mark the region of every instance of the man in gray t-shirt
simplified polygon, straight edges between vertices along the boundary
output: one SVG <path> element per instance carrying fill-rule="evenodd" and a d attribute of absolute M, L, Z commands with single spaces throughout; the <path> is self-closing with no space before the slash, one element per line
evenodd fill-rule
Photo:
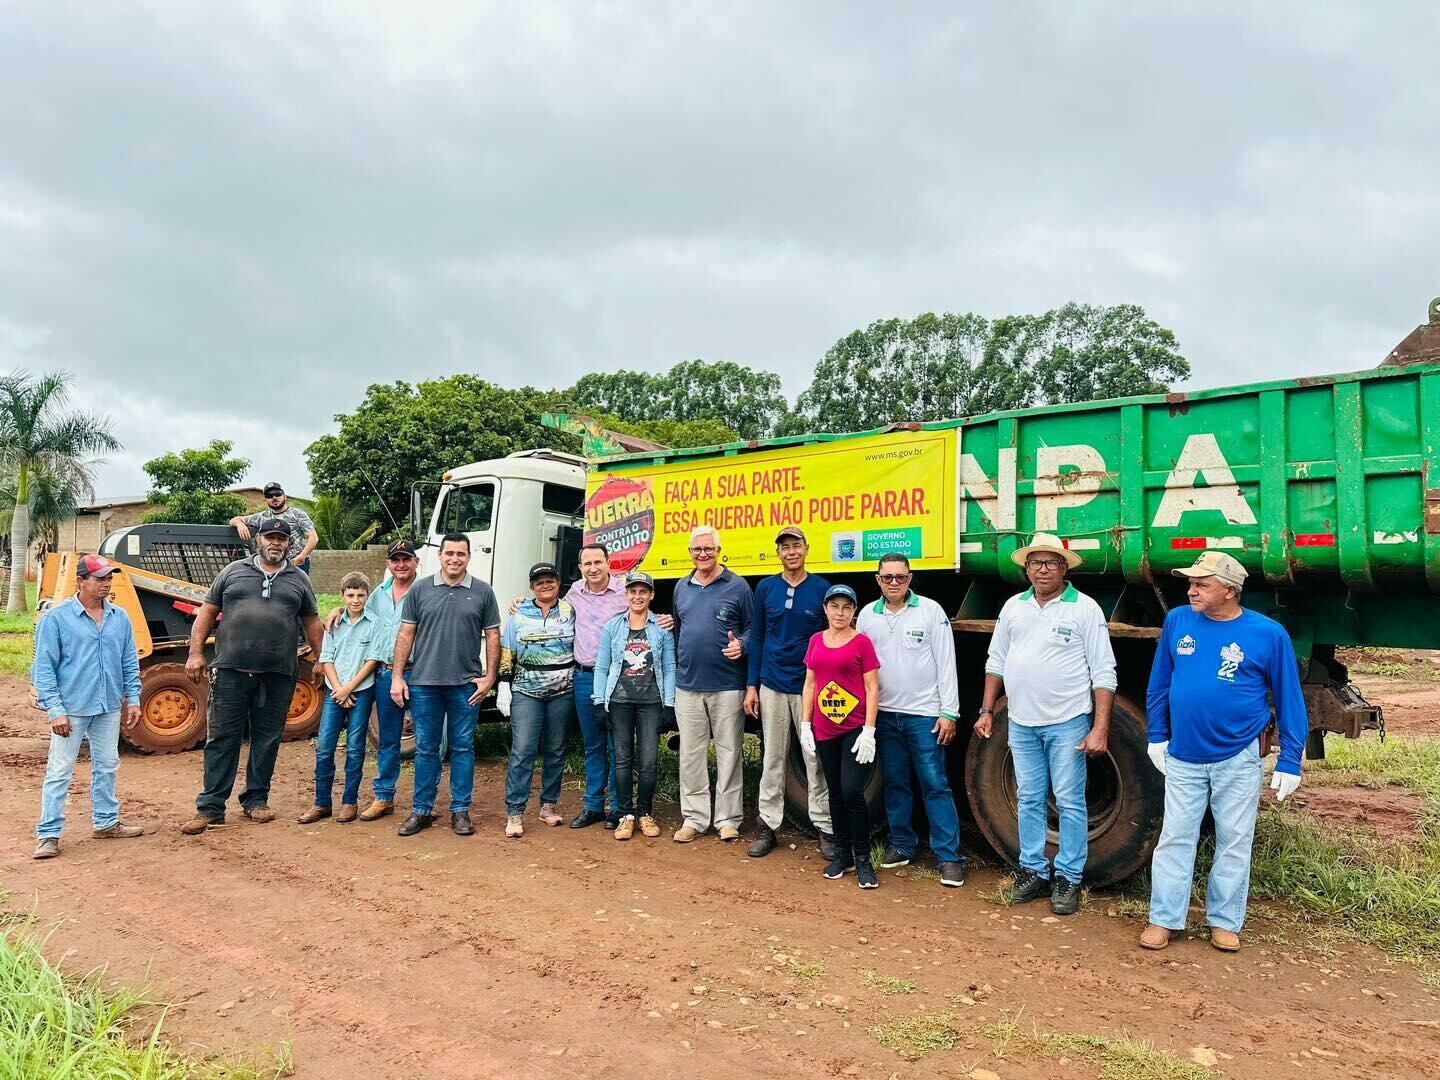
<path fill-rule="evenodd" d="M 229 524 L 236 529 L 242 540 L 251 541 L 255 530 L 263 519 L 277 518 L 287 523 L 292 531 L 286 556 L 291 563 L 308 574 L 310 554 L 319 543 L 318 533 L 311 518 L 306 511 L 289 503 L 283 487 L 277 482 L 269 482 L 264 489 L 267 509 L 230 519 Z"/>
<path fill-rule="evenodd" d="M 413 810 L 398 832 L 406 837 L 434 824 L 433 807 L 439 783 L 441 734 L 446 731 L 450 748 L 451 827 L 459 835 L 473 835 L 474 827 L 469 815 L 474 773 L 474 736 L 479 704 L 495 685 L 500 649 L 500 615 L 492 587 L 468 573 L 470 549 L 467 535 L 453 532 L 442 539 L 439 574 L 417 580 L 406 595 L 401 613 L 391 673 L 391 698 L 402 709 L 408 699 L 416 740 Z"/>

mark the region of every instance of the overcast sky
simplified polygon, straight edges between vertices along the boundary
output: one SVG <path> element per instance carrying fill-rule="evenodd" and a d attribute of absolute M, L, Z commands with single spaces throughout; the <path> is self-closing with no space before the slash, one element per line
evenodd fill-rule
<path fill-rule="evenodd" d="M 469 372 L 509 385 L 567 385 L 585 371 L 626 366 L 662 370 L 683 359 L 729 360 L 779 372 L 793 398 L 834 339 L 877 318 L 945 310 L 1000 314 L 1042 311 L 1068 301 L 1138 304 L 1177 333 L 1197 387 L 1374 366 L 1413 327 L 1440 286 L 1440 73 L 1436 3 L 1042 4 L 556 3 L 16 3 L 0 0 L 0 370 L 67 368 L 79 377 L 78 405 L 108 413 L 125 448 L 100 471 L 101 496 L 142 492 L 144 459 L 222 436 L 255 463 L 248 479 L 309 490 L 302 451 L 375 382 Z"/>

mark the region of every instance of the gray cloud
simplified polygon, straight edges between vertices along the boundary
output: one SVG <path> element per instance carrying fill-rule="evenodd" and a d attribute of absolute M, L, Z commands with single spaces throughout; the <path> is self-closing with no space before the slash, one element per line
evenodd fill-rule
<path fill-rule="evenodd" d="M 68 367 L 86 379 L 86 404 L 110 412 L 127 447 L 101 473 L 107 493 L 143 488 L 139 463 L 162 450 L 225 436 L 257 464 L 252 479 L 306 480 L 298 452 L 374 381 L 472 371 L 508 384 L 561 385 L 602 366 L 663 368 L 694 355 L 778 370 L 793 396 L 833 339 L 875 318 L 927 310 L 1038 311 L 1071 300 L 1140 303 L 1178 334 L 1201 386 L 1371 366 L 1415 323 L 1437 286 L 1432 258 L 1440 228 L 1440 150 L 1430 134 L 1440 81 L 1427 50 L 1440 26 L 1432 6 L 1136 5 L 725 4 L 340 5 L 0 5 L 0 367 Z"/>

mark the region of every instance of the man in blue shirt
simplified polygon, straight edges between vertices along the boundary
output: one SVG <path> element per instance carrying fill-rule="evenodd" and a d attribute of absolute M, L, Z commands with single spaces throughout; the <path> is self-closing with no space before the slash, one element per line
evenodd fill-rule
<path fill-rule="evenodd" d="M 714 823 L 723 842 L 738 840 L 743 811 L 743 702 L 747 673 L 743 655 L 753 613 L 753 595 L 747 581 L 720 565 L 720 541 L 714 528 L 702 525 L 692 531 L 688 550 L 695 570 L 677 583 L 673 599 L 677 646 L 675 710 L 680 743 L 679 752 L 680 801 L 684 822 L 671 838 L 678 843 L 691 843 Z M 708 767 L 708 748 L 712 738 L 716 748 L 717 768 L 713 816 Z"/>
<path fill-rule="evenodd" d="M 1237 951 L 1248 898 L 1251 853 L 1263 776 L 1260 737 L 1269 723 L 1273 701 L 1281 748 L 1271 784 L 1279 801 L 1293 793 L 1300 783 L 1301 755 L 1309 729 L 1294 651 L 1287 633 L 1276 621 L 1242 607 L 1239 599 L 1247 573 L 1237 560 L 1218 551 L 1207 551 L 1190 567 L 1173 571 L 1190 579 L 1188 608 L 1172 610 L 1165 619 L 1151 673 L 1147 701 L 1149 754 L 1156 768 L 1166 777 L 1165 820 L 1151 863 L 1152 890 L 1149 923 L 1139 942 L 1147 949 L 1163 949 L 1186 925 L 1199 827 L 1208 807 L 1215 821 L 1216 849 L 1207 887 L 1206 908 L 1212 946 L 1223 951 Z"/>
<path fill-rule="evenodd" d="M 825 629 L 824 598 L 829 582 L 805 570 L 808 547 L 803 531 L 793 526 L 782 529 L 775 539 L 782 572 L 760 582 L 754 593 L 754 615 L 748 647 L 748 683 L 744 700 L 745 713 L 761 720 L 764 754 L 758 797 L 757 837 L 747 851 L 751 857 L 765 857 L 777 844 L 776 832 L 783 821 L 786 770 L 791 734 L 799 731 L 805 671 L 804 660 L 811 636 Z M 828 860 L 834 857 L 829 810 L 828 790 L 813 748 L 806 749 L 801 741 L 807 779 L 810 823 L 820 832 L 820 853 Z"/>
<path fill-rule="evenodd" d="M 131 729 L 140 721 L 140 665 L 132 625 L 127 613 L 108 601 L 114 572 L 119 568 L 101 556 L 86 553 L 77 560 L 75 595 L 44 614 L 35 630 L 35 655 L 31 676 L 41 707 L 46 710 L 52 730 L 34 859 L 57 857 L 68 790 L 83 740 L 90 744 L 93 835 L 98 838 L 130 838 L 142 835 L 143 829 L 121 823 L 116 788 L 121 710 L 125 707 L 124 727 Z"/>

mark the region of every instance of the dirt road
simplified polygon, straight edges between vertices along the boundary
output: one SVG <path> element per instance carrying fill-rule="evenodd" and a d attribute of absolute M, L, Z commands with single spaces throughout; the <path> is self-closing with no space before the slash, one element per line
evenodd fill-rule
<path fill-rule="evenodd" d="M 476 837 L 462 839 L 441 828 L 402 840 L 393 817 L 374 824 L 297 826 L 292 818 L 310 802 L 311 743 L 283 747 L 272 804 L 282 819 L 264 826 L 243 821 L 194 839 L 178 834 L 199 780 L 199 754 L 122 760 L 121 791 L 127 819 L 153 831 L 138 842 L 90 840 L 85 763 L 76 774 L 63 857 L 43 864 L 29 859 L 45 746 L 40 717 L 23 705 L 23 684 L 7 678 L 0 688 L 0 871 L 10 911 L 35 907 L 43 921 L 64 920 L 51 945 L 73 970 L 108 962 L 110 977 L 139 983 L 148 973 L 157 994 L 178 1004 L 165 1025 L 172 1039 L 189 1046 L 240 1051 L 289 1041 L 300 1077 L 785 1077 L 963 1077 L 980 1067 L 1001 1077 L 1097 1075 L 1090 1061 L 1013 1051 L 999 1059 L 978 1029 L 1007 1015 L 1061 1034 L 1138 1036 L 1189 1060 L 1194 1052 L 1232 1077 L 1440 1075 L 1440 995 L 1366 947 L 1323 953 L 1265 943 L 1263 920 L 1240 955 L 1225 957 L 1197 938 L 1152 955 L 1133 945 L 1141 925 L 1099 896 L 1075 919 L 1055 920 L 1042 904 L 1008 910 L 982 898 L 999 878 L 981 869 L 961 890 L 887 871 L 875 893 L 820 879 L 820 860 L 807 842 L 757 861 L 711 837 L 684 848 L 664 839 L 620 844 L 604 831 L 531 828 L 522 842 L 503 840 L 499 766 L 483 765 L 476 786 Z M 866 1030 L 949 1013 L 961 1034 L 955 1046 L 909 1062 Z M 568 785 L 561 809 L 575 811 L 579 798 Z"/>

